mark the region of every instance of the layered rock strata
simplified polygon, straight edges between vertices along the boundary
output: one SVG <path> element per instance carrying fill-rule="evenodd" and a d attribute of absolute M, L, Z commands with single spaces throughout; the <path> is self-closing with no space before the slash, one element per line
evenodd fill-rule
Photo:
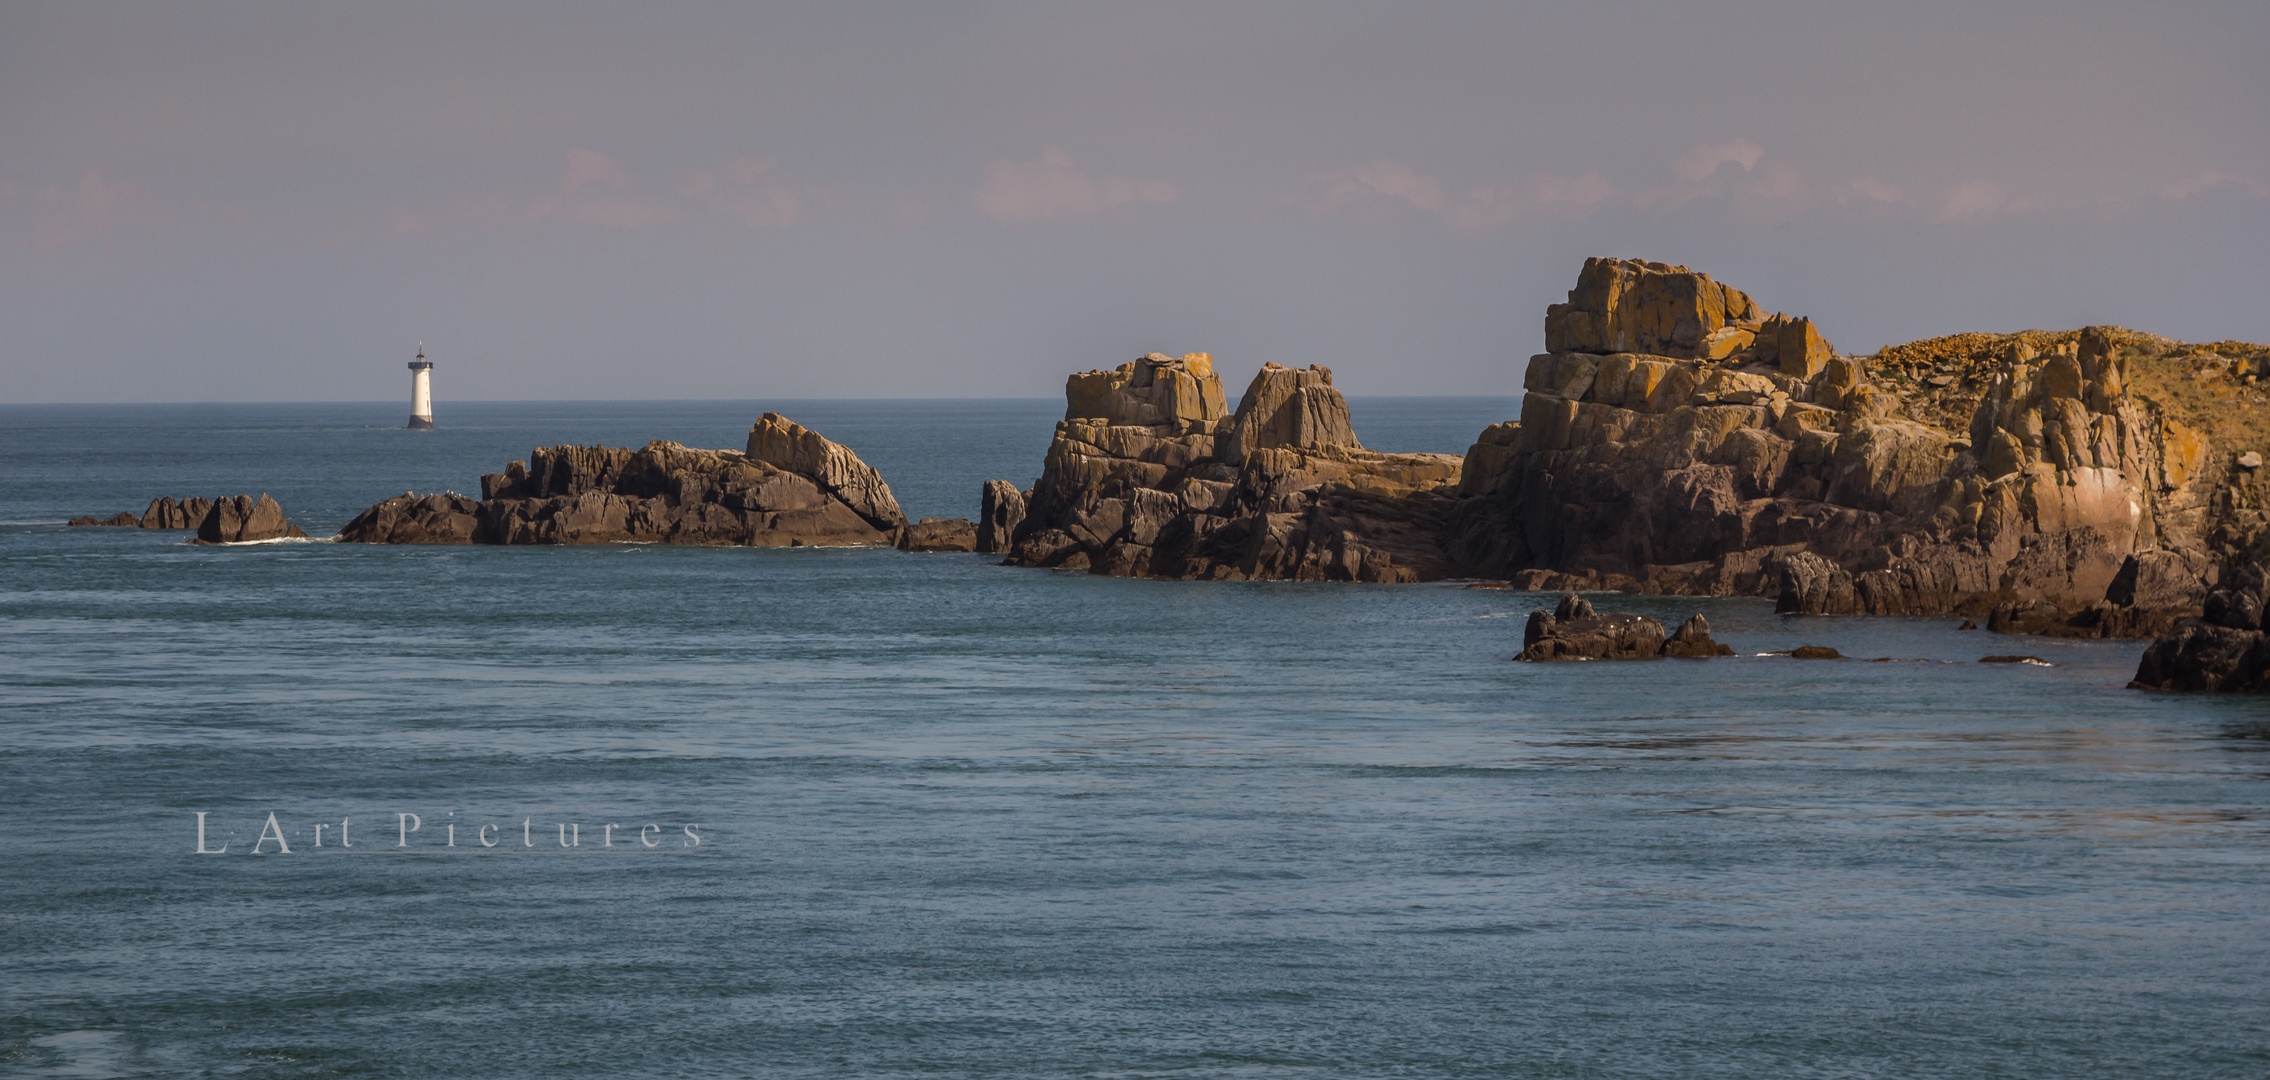
<path fill-rule="evenodd" d="M 1807 319 L 1765 314 L 1747 295 L 1681 266 L 1589 259 L 1568 302 L 1548 309 L 1548 352 L 1529 361 L 1520 421 L 1487 429 L 1469 452 L 1447 548 L 1468 569 L 1530 587 L 1615 587 L 1654 593 L 1775 596 L 1783 612 L 1986 615 L 2005 607 L 2004 626 L 2054 622 L 2074 633 L 2137 635 L 2194 609 L 2214 570 L 2200 558 L 2223 471 L 2198 434 L 2127 391 L 2127 358 L 2106 328 L 2091 328 L 2045 355 L 2016 344 L 1982 390 L 1966 431 L 1940 428 L 1912 391 L 1878 384 L 1863 358 L 1837 354 Z"/>
<path fill-rule="evenodd" d="M 89 516 L 70 519 L 68 524 L 76 526 L 134 527 L 156 530 L 198 529 L 196 542 L 213 544 L 246 542 L 284 538 L 306 538 L 305 532 L 287 520 L 279 504 L 265 493 L 257 497 L 240 495 L 211 500 L 195 497 L 178 500 L 170 496 L 155 498 L 140 517 L 126 511 L 102 521 Z"/>
<path fill-rule="evenodd" d="M 341 529 L 339 541 L 406 544 L 591 544 L 617 542 L 765 546 L 891 545 L 909 525 L 885 481 L 850 450 L 773 413 L 766 413 L 752 429 L 744 451 L 697 449 L 659 440 L 639 449 L 560 446 L 533 450 L 528 462 L 513 462 L 501 473 L 482 476 L 480 500 L 453 493 L 405 494 L 374 505 Z M 927 536 L 950 532 L 928 522 Z"/>
<path fill-rule="evenodd" d="M 1263 366 L 1231 413 L 1208 354 L 1171 357 L 1154 353 L 1112 370 L 1073 374 L 1066 383 L 1067 406 L 1034 488 L 1021 492 L 1002 480 L 985 484 L 978 527 L 978 550 L 1005 553 L 1008 563 L 1125 576 L 1220 580 L 1412 581 L 1445 576 L 1452 568 L 1441 547 L 1441 529 L 1455 497 L 1461 459 L 1447 454 L 1383 454 L 1365 449 L 1355 437 L 1346 401 L 1333 386 L 1330 369 Z"/>

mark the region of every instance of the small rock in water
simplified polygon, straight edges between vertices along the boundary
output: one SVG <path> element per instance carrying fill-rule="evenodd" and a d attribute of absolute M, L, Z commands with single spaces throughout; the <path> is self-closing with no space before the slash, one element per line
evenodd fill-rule
<path fill-rule="evenodd" d="M 1796 659 L 1842 659 L 1843 655 L 1833 648 L 1820 646 L 1804 646 L 1792 649 L 1789 655 Z"/>
<path fill-rule="evenodd" d="M 2042 666 L 2054 666 L 2049 662 L 2038 657 L 2027 655 L 1996 655 L 1981 658 L 1980 663 L 2032 664 Z"/>
<path fill-rule="evenodd" d="M 1975 630 L 1978 628 L 1976 622 L 1970 619 L 1966 619 L 1956 628 L 1959 630 Z"/>

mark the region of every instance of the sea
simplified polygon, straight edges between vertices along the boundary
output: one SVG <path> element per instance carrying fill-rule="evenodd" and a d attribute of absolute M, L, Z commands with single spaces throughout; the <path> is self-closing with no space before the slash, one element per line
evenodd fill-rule
<path fill-rule="evenodd" d="M 882 472 L 911 516 L 974 517 L 983 480 L 1033 481 L 1061 405 L 1049 400 L 441 403 L 437 431 L 407 432 L 400 403 L 0 407 L 0 1075 L 30 1077 L 2234 1077 L 2270 1076 L 2270 700 L 2128 691 L 2142 643 L 1998 637 L 1941 619 L 1778 617 L 1767 600 L 1594 595 L 1596 605 L 1676 621 L 1701 612 L 1737 656 L 1692 662 L 1514 663 L 1526 615 L 1555 597 L 1446 582 L 1412 585 L 1167 582 L 1006 567 L 986 555 L 835 549 L 378 547 L 323 542 L 363 507 L 404 491 L 478 491 L 478 477 L 552 443 L 739 447 L 756 416 L 773 409 L 850 446 Z M 199 548 L 179 532 L 63 527 L 67 516 L 139 511 L 155 496 L 273 495 L 316 540 Z M 1377 449 L 1460 453 L 1511 398 L 1355 398 L 1356 433 Z M 1771 653 L 1827 645 L 1852 659 L 1812 662 Z"/>

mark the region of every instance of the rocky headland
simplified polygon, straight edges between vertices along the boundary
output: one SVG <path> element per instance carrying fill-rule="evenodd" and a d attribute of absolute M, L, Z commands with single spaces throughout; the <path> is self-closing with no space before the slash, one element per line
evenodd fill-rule
<path fill-rule="evenodd" d="M 2231 341 L 2200 347 L 2111 327 L 1928 339 L 1862 357 L 1840 353 L 1810 318 L 1770 312 L 1744 293 L 1689 268 L 1635 260 L 1588 259 L 1569 298 L 1545 312 L 1546 351 L 1526 362 L 1520 418 L 1486 428 L 1462 458 L 1366 451 L 1327 369 L 1265 366 L 1230 412 L 1210 355 L 1152 356 L 1067 380 L 1067 409 L 1033 489 L 988 482 L 975 543 L 1015 564 L 1170 578 L 1406 581 L 1475 576 L 1526 589 L 1771 596 L 1785 613 L 1975 616 L 1997 631 L 2096 637 L 2149 637 L 2200 613 L 2228 555 L 2264 531 L 2254 446 L 2270 440 L 2258 379 L 2270 378 L 2270 349 Z"/>
<path fill-rule="evenodd" d="M 289 538 L 306 539 L 307 533 L 288 521 L 279 503 L 264 492 L 257 497 L 240 495 L 208 500 L 197 496 L 178 500 L 170 496 L 155 498 L 139 517 L 128 511 L 103 520 L 87 516 L 70 519 L 67 524 L 73 526 L 131 527 L 154 530 L 197 529 L 198 535 L 193 542 L 208 544 L 237 543 Z"/>
<path fill-rule="evenodd" d="M 657 440 L 640 449 L 558 446 L 533 450 L 527 462 L 511 462 L 503 472 L 482 476 L 480 500 L 453 493 L 406 494 L 377 503 L 347 524 L 336 538 L 344 542 L 403 544 L 594 544 L 620 542 L 785 547 L 905 544 L 918 550 L 968 550 L 961 538 L 974 544 L 974 525 L 930 519 L 911 527 L 883 478 L 852 451 L 775 413 L 767 413 L 752 427 L 744 450 L 707 450 Z"/>

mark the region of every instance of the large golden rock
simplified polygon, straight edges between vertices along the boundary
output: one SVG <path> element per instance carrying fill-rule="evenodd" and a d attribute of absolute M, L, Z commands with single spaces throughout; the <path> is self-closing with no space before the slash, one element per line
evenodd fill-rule
<path fill-rule="evenodd" d="M 1069 376 L 1066 385 L 1067 408 L 1065 418 L 1098 420 L 1117 425 L 1168 426 L 1183 430 L 1204 430 L 1227 414 L 1223 390 L 1207 353 L 1192 353 L 1176 358 L 1154 353 L 1111 370 L 1094 370 Z"/>
<path fill-rule="evenodd" d="M 1685 267 L 1638 260 L 1589 258 L 1567 303 L 1549 306 L 1546 328 L 1547 352 L 1641 353 L 1682 359 L 1731 355 L 1747 345 L 1741 334 L 1725 334 L 1726 329 L 1753 332 L 1760 326 L 1759 313 L 1748 295 Z"/>

